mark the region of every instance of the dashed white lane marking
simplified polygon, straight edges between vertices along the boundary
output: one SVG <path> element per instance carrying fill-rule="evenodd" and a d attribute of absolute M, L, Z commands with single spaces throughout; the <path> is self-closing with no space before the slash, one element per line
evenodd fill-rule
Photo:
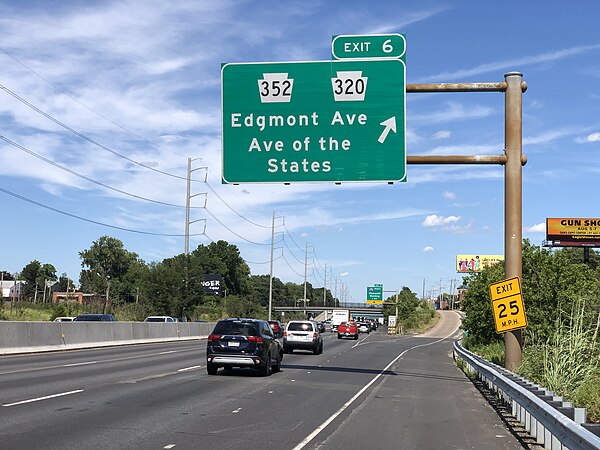
<path fill-rule="evenodd" d="M 193 366 L 185 368 L 179 369 L 178 368 L 177 372 L 182 372 L 196 370 L 202 368 L 202 366 L 198 365 L 197 366 Z"/>
<path fill-rule="evenodd" d="M 83 390 L 76 390 L 72 391 L 41 397 L 26 400 L 7 404 L 3 404 L 4 407 L 8 407 L 13 406 L 29 403 L 45 400 L 58 397 L 69 395 L 77 393 L 83 392 Z"/>
<path fill-rule="evenodd" d="M 170 444 L 165 446 L 164 445 L 163 449 L 168 449 L 166 450 L 174 448 L 177 445 L 175 444 Z"/>
<path fill-rule="evenodd" d="M 99 361 L 88 361 L 90 362 L 86 362 L 67 364 L 66 364 L 61 367 L 71 367 L 82 366 L 86 365 L 95 364 L 99 363 Z"/>
<path fill-rule="evenodd" d="M 172 351 L 166 351 L 158 353 L 158 355 L 162 355 L 174 353 L 175 353 L 179 352 L 175 350 L 170 350 Z"/>

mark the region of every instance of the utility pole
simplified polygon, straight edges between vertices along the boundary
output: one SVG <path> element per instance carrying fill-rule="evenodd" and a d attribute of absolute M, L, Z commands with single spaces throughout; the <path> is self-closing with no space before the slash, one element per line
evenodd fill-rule
<path fill-rule="evenodd" d="M 306 310 L 307 296 L 307 266 L 308 246 L 308 242 L 306 242 L 305 245 L 305 255 L 304 276 L 304 286 L 303 301 L 304 307 Z"/>
<path fill-rule="evenodd" d="M 326 295 L 327 277 L 327 266 L 325 262 L 324 267 L 324 278 L 323 297 L 323 306 L 327 305 L 326 304 Z"/>
<path fill-rule="evenodd" d="M 272 310 L 272 293 L 273 271 L 273 254 L 274 250 L 275 220 L 275 212 L 273 209 L 272 218 L 272 233 L 271 238 L 270 261 L 270 269 L 269 288 L 269 292 L 268 315 L 268 320 L 271 320 Z"/>
<path fill-rule="evenodd" d="M 187 182 L 186 205 L 185 235 L 184 254 L 187 256 L 189 253 L 189 225 L 196 222 L 201 220 L 205 221 L 205 229 L 206 227 L 206 219 L 201 219 L 190 221 L 190 206 L 191 198 L 200 195 L 205 195 L 205 201 L 204 208 L 206 205 L 207 193 L 198 193 L 190 196 L 191 182 L 191 175 L 193 171 L 203 169 L 207 170 L 207 166 L 199 167 L 195 169 L 192 169 L 192 161 L 197 160 L 202 158 L 188 158 Z M 205 177 L 205 183 L 206 181 L 206 175 Z"/>
<path fill-rule="evenodd" d="M 335 302 L 337 299 L 337 287 L 338 277 L 335 277 L 334 280 L 334 305 L 335 307 Z"/>

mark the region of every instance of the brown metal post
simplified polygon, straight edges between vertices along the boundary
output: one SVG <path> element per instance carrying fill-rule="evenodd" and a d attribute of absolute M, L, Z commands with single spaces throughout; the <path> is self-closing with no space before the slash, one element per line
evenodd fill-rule
<path fill-rule="evenodd" d="M 505 166 L 505 278 L 518 277 L 522 279 L 522 146 L 522 90 L 521 85 L 523 74 L 516 72 L 509 72 L 504 76 L 508 86 L 505 95 L 505 151 L 507 159 Z M 522 362 L 522 340 L 521 329 L 505 333 L 505 367 L 514 371 Z"/>

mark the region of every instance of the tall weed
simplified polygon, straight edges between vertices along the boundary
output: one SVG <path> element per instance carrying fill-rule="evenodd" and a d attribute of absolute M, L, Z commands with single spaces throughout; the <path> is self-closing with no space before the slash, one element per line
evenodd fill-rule
<path fill-rule="evenodd" d="M 593 411 L 600 411 L 600 394 L 596 385 L 592 380 L 597 380 L 599 376 L 598 362 L 600 357 L 600 350 L 598 342 L 598 330 L 600 322 L 591 323 L 589 319 L 590 305 L 583 300 L 575 302 L 569 313 L 563 312 L 556 318 L 554 333 L 543 342 L 534 335 L 529 336 L 530 345 L 527 346 L 523 355 L 523 362 L 518 371 L 522 376 L 536 382 L 559 395 L 572 399 L 585 399 L 593 402 L 579 405 Z"/>

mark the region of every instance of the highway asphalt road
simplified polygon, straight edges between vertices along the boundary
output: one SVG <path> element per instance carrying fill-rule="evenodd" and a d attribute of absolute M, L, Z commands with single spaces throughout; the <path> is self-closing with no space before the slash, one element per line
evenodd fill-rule
<path fill-rule="evenodd" d="M 154 344 L 41 354 L 0 357 L 0 449 L 238 449 L 242 448 L 289 449 L 313 448 L 338 449 L 396 448 L 402 449 L 517 449 L 521 446 L 449 356 L 458 321 L 455 312 L 445 312 L 437 328 L 424 336 L 389 336 L 380 331 L 361 335 L 359 340 L 338 340 L 334 334 L 325 333 L 324 353 L 320 355 L 297 351 L 284 357 L 282 372 L 263 378 L 246 369 L 210 376 L 206 374 L 205 341 Z"/>

